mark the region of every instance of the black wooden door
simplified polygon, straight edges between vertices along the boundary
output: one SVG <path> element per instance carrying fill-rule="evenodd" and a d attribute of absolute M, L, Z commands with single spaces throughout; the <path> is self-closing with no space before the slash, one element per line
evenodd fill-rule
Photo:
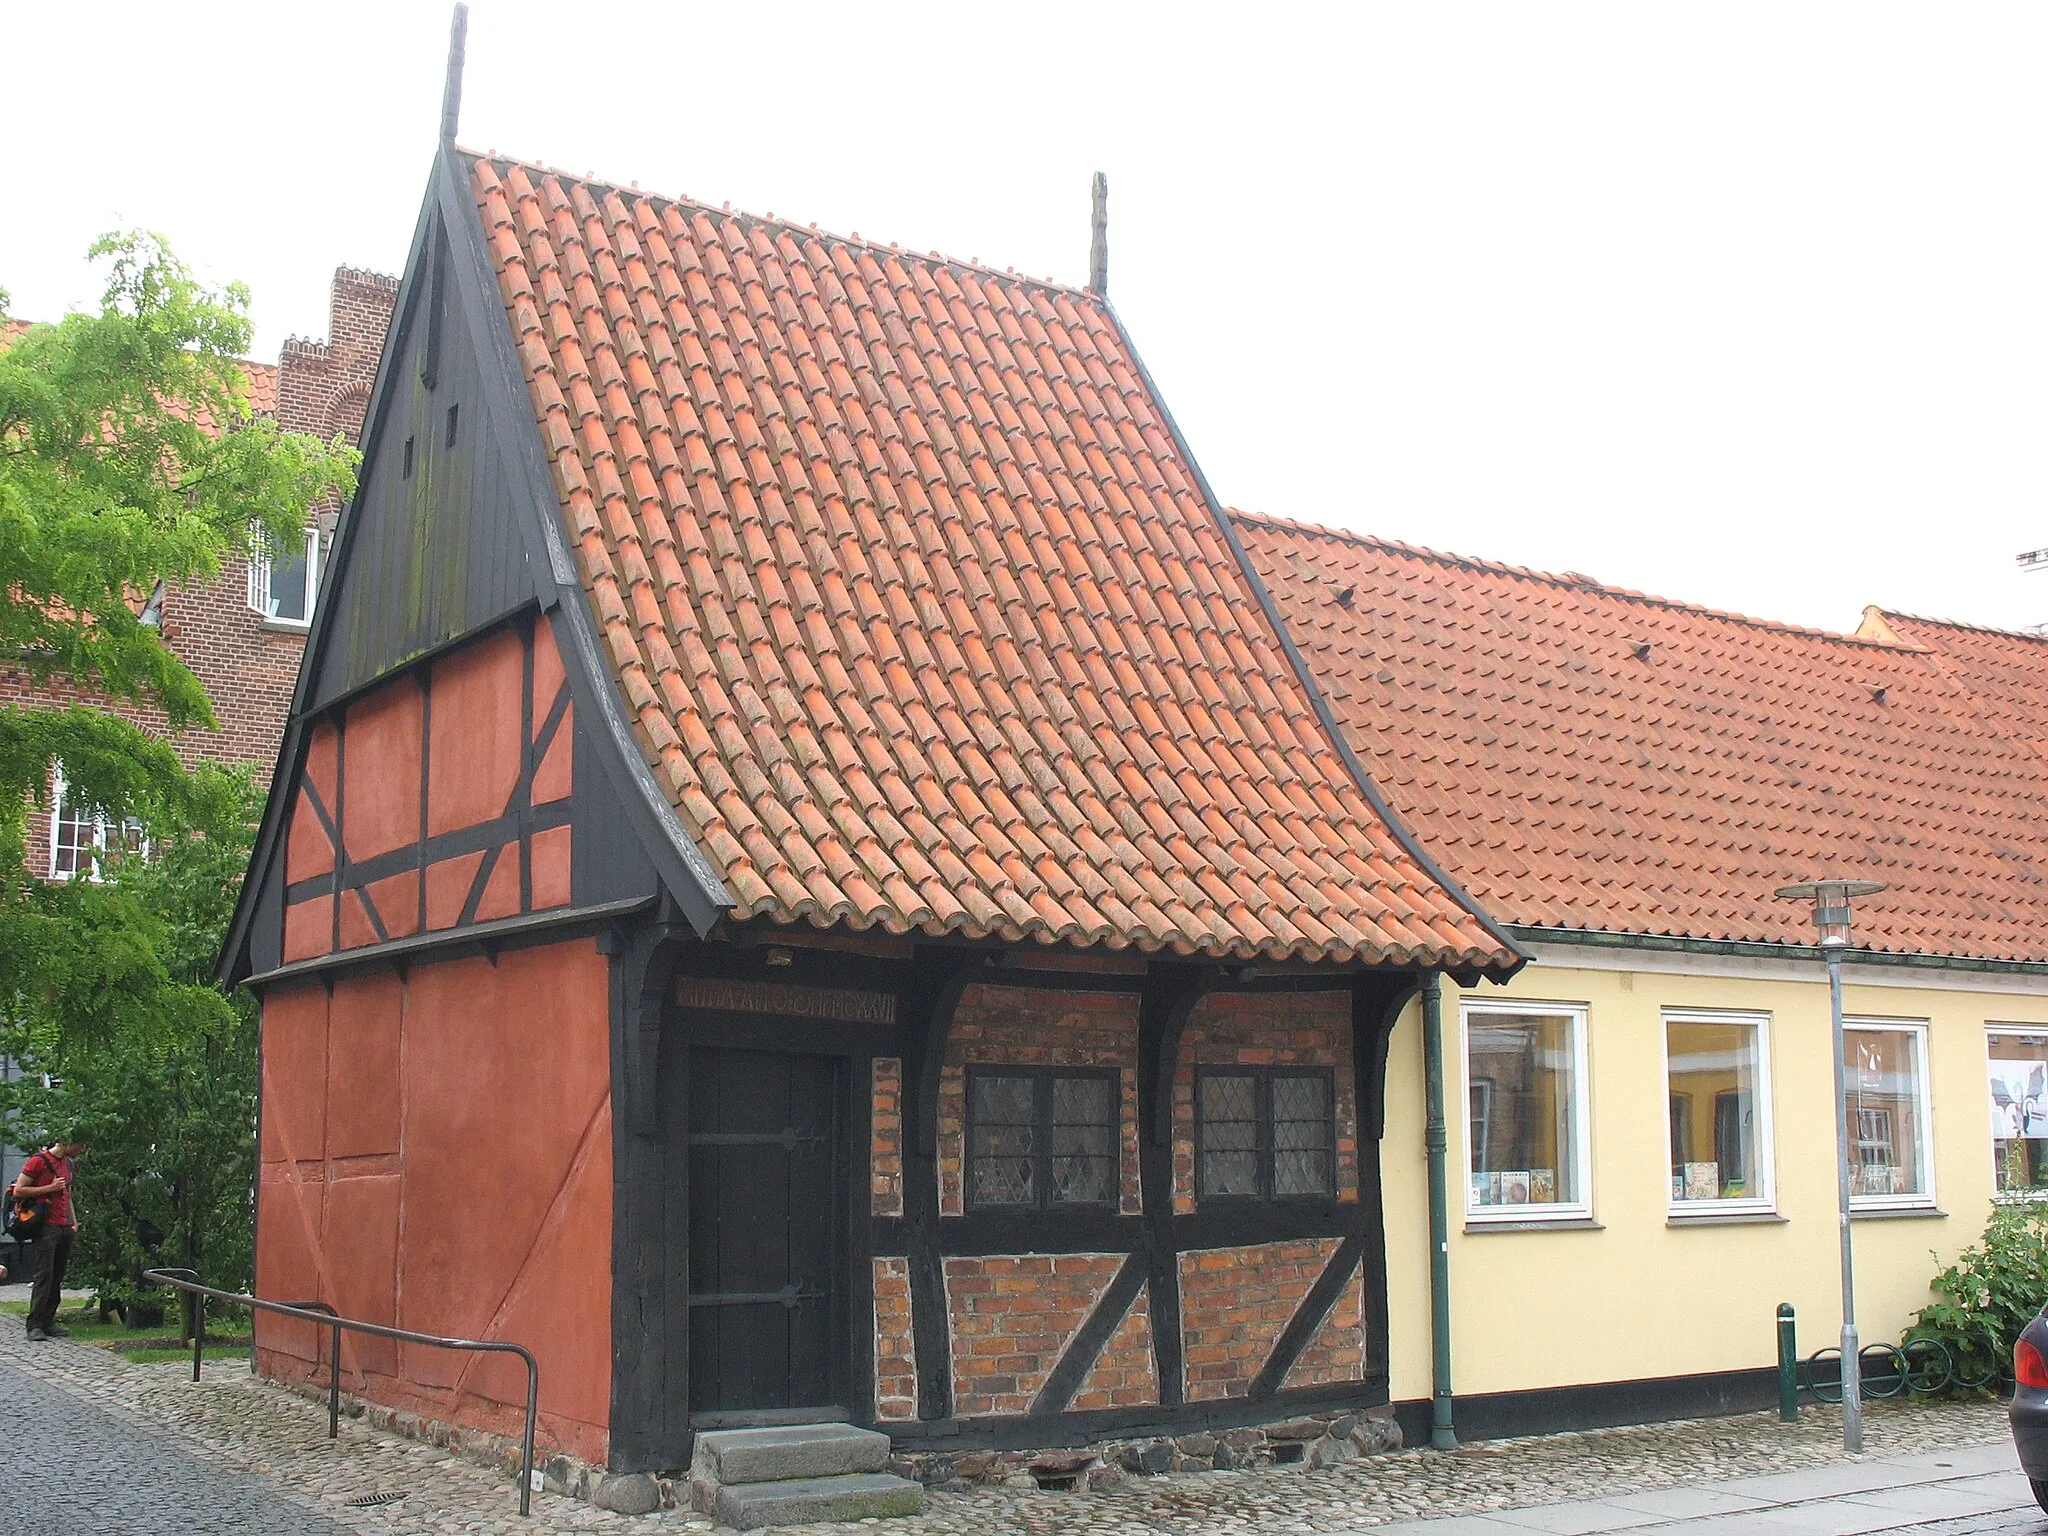
<path fill-rule="evenodd" d="M 845 1259 L 843 1063 L 836 1058 L 788 1053 L 699 1048 L 691 1051 L 689 1160 L 690 1404 L 692 1413 L 723 1413 L 836 1406 L 841 1404 Z"/>

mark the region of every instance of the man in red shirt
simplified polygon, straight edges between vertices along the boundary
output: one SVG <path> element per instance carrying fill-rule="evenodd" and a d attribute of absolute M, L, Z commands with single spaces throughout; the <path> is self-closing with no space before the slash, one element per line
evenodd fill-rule
<path fill-rule="evenodd" d="M 83 1150 L 83 1141 L 73 1134 L 29 1157 L 15 1183 L 11 1196 L 17 1200 L 41 1200 L 47 1203 L 47 1217 L 33 1244 L 35 1251 L 35 1272 L 26 1336 L 31 1342 L 69 1334 L 57 1321 L 61 1290 L 77 1227 L 70 1195 L 74 1160 Z"/>

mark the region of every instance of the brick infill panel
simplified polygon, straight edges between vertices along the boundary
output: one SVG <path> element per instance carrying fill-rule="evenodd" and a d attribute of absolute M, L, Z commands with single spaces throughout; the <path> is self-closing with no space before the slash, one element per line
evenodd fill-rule
<path fill-rule="evenodd" d="M 1027 1413 L 1056 1363 L 1126 1260 L 1123 1254 L 1072 1254 L 1068 1255 L 1022 1255 L 945 1259 L 944 1276 L 950 1319 L 955 1413 L 962 1418 Z"/>
<path fill-rule="evenodd" d="M 873 1281 L 875 1320 L 875 1362 L 874 1379 L 877 1420 L 905 1421 L 917 1418 L 917 1387 L 915 1348 L 908 1260 L 899 1256 L 873 1259 Z"/>
<path fill-rule="evenodd" d="M 1279 1336 L 1339 1245 L 1337 1238 L 1312 1238 L 1248 1246 L 1189 1251 L 1179 1256 L 1185 1395 L 1189 1402 L 1243 1396 L 1272 1353 Z"/>

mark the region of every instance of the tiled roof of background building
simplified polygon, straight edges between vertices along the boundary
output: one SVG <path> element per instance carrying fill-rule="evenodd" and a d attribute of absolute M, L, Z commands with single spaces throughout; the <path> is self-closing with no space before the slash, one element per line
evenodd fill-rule
<path fill-rule="evenodd" d="M 1512 964 L 1513 951 L 1438 885 L 1379 818 L 1328 738 L 1116 323 L 1088 293 L 493 159 L 475 159 L 471 181 L 586 586 L 642 744 L 686 826 L 736 899 L 738 918 L 1226 955 Z"/>
<path fill-rule="evenodd" d="M 1240 533 L 1300 648 L 1382 793 L 1438 862 L 1495 916 L 1513 924 L 1711 939 L 1811 944 L 1811 909 L 1772 896 L 1777 885 L 1823 875 L 1881 880 L 1892 889 L 1857 905 L 1856 942 L 1875 949 L 2048 962 L 2048 643 L 1946 626 L 1938 648 L 1911 621 L 1891 620 L 1906 645 L 1790 627 L 1611 588 L 1575 575 L 1545 574 L 1279 520 L 1236 513 Z"/>

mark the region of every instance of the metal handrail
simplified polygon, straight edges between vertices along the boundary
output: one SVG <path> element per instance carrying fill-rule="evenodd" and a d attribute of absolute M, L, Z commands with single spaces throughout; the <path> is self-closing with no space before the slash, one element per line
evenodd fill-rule
<path fill-rule="evenodd" d="M 521 1516 L 530 1515 L 538 1393 L 538 1364 L 528 1348 L 510 1341 L 475 1340 L 427 1334 L 341 1317 L 327 1303 L 273 1301 L 205 1286 L 192 1269 L 170 1268 L 142 1270 L 142 1278 L 191 1294 L 293 1318 L 330 1329 L 329 1439 L 338 1438 L 340 1379 L 340 1340 L 343 1330 L 432 1347 L 517 1354 L 526 1365 L 528 1378 L 522 1448 L 519 1509 Z M 198 1382 L 203 1357 L 204 1313 L 200 1306 L 192 1328 L 193 1380 Z"/>

